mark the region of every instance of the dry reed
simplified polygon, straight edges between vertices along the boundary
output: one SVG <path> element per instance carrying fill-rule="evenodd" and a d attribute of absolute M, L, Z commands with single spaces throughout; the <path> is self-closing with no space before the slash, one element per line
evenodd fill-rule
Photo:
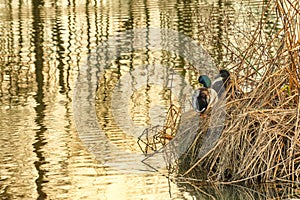
<path fill-rule="evenodd" d="M 213 149 L 200 160 L 196 159 L 197 144 L 201 143 L 201 134 L 207 130 L 200 130 L 198 140 L 181 160 L 180 173 L 185 177 L 226 183 L 251 182 L 249 183 L 282 181 L 300 183 L 300 107 L 299 103 L 300 59 L 300 5 L 298 1 L 286 0 L 277 0 L 276 2 L 270 1 L 266 6 L 260 18 L 263 19 L 266 12 L 274 11 L 281 28 L 275 27 L 267 34 L 265 30 L 266 26 L 262 20 L 257 25 L 257 29 L 251 35 L 246 49 L 241 50 L 228 41 L 225 46 L 234 55 L 232 63 L 224 67 L 231 71 L 232 76 L 230 86 L 227 93 L 226 118 L 225 127 L 221 137 Z M 246 85 L 251 91 L 245 92 Z"/>

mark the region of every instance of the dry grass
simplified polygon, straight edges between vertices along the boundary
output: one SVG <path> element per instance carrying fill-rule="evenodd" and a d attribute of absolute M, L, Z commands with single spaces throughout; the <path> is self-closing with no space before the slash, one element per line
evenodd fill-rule
<path fill-rule="evenodd" d="M 273 28 L 270 35 L 265 32 L 266 24 L 258 23 L 257 29 L 249 38 L 247 48 L 240 50 L 229 41 L 225 45 L 228 50 L 232 52 L 233 61 L 228 67 L 232 73 L 231 87 L 227 94 L 227 114 L 225 128 L 220 139 L 217 144 L 206 156 L 199 160 L 194 157 L 197 146 L 191 148 L 186 157 L 182 158 L 181 174 L 187 177 L 227 183 L 248 182 L 270 182 L 275 181 L 300 182 L 300 107 L 299 103 L 300 59 L 300 5 L 298 1 L 286 0 L 277 0 L 276 2 L 270 1 L 261 17 L 263 19 L 266 12 L 273 11 L 277 13 L 277 18 L 282 28 Z M 251 92 L 241 92 L 244 85 L 250 86 Z M 202 132 L 207 131 L 202 129 L 198 138 L 198 143 L 200 143 Z"/>

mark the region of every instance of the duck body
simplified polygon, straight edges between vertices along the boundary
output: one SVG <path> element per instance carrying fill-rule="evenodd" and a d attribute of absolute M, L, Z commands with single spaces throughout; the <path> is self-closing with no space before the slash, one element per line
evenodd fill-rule
<path fill-rule="evenodd" d="M 192 98 L 192 105 L 195 111 L 200 113 L 204 113 L 208 108 L 213 106 L 217 101 L 218 99 L 218 95 L 215 90 L 211 89 L 213 88 L 208 88 L 202 87 L 204 88 L 200 88 L 194 91 Z"/>
<path fill-rule="evenodd" d="M 229 77 L 229 72 L 226 70 L 220 70 L 220 74 L 215 78 L 213 82 L 209 79 L 209 77 L 205 75 L 201 75 L 198 80 L 203 86 L 195 90 L 192 97 L 192 105 L 195 111 L 199 113 L 200 113 L 200 117 L 201 117 L 203 113 L 211 107 L 213 107 L 220 97 L 225 91 L 225 83 L 228 81 Z"/>
<path fill-rule="evenodd" d="M 223 70 L 218 71 L 220 72 L 219 75 L 217 75 L 212 83 L 211 87 L 217 92 L 219 99 L 221 95 L 225 92 L 226 86 L 227 85 L 230 78 L 230 75 L 228 71 L 223 69 Z"/>

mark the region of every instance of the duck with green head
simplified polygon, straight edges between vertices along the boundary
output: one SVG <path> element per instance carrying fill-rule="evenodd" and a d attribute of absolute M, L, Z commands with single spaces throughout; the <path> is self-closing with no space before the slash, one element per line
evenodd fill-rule
<path fill-rule="evenodd" d="M 223 94 L 225 90 L 224 87 L 229 78 L 229 72 L 226 70 L 220 70 L 220 71 L 219 75 L 215 78 L 213 82 L 212 83 L 209 77 L 205 75 L 201 75 L 198 80 L 202 85 L 203 86 L 194 91 L 194 93 L 192 97 L 192 105 L 195 111 L 200 113 L 200 117 L 206 117 L 206 114 L 203 113 L 209 108 L 212 107 L 218 101 L 219 97 Z"/>

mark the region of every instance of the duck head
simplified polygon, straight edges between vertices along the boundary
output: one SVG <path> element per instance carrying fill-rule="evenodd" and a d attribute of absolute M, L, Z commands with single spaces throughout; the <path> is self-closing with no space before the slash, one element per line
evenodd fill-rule
<path fill-rule="evenodd" d="M 199 83 L 200 83 L 206 88 L 212 87 L 211 86 L 211 81 L 209 77 L 205 75 L 201 75 L 201 77 L 200 75 L 198 79 Z"/>
<path fill-rule="evenodd" d="M 229 80 L 230 75 L 228 71 L 224 69 L 223 69 L 219 71 L 219 76 L 223 78 L 222 79 L 224 83 Z"/>

